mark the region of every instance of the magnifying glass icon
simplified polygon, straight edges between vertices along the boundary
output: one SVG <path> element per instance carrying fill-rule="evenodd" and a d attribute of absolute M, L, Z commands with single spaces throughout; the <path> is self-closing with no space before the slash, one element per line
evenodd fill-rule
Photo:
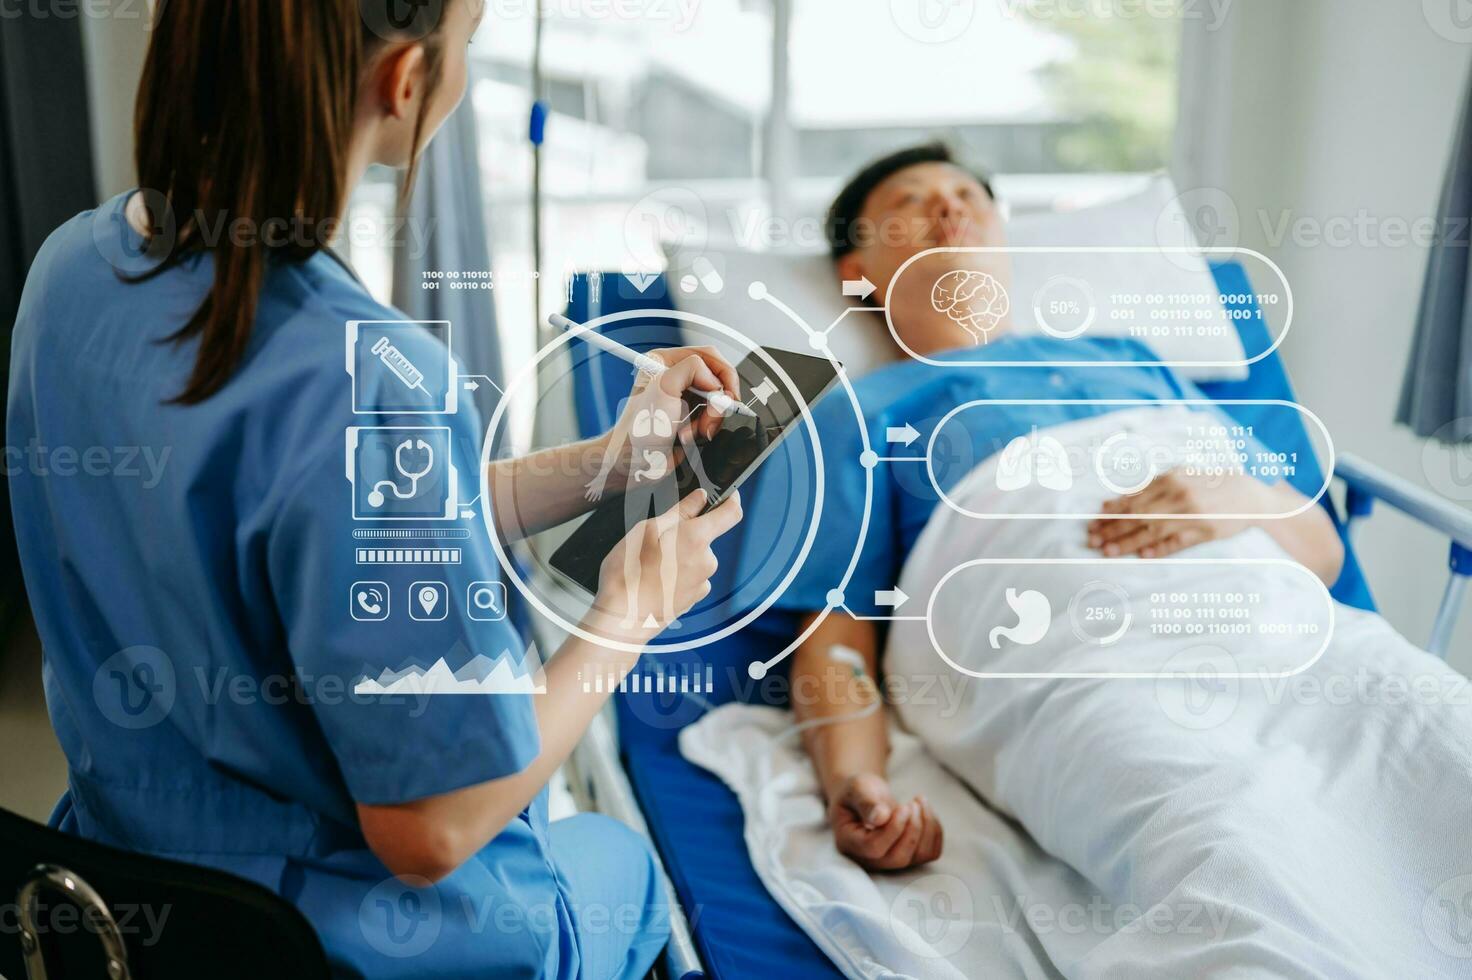
<path fill-rule="evenodd" d="M 506 617 L 506 595 L 504 583 L 490 581 L 488 582 L 474 582 L 469 585 L 467 592 L 467 607 L 471 619 L 479 621 L 499 621 Z"/>

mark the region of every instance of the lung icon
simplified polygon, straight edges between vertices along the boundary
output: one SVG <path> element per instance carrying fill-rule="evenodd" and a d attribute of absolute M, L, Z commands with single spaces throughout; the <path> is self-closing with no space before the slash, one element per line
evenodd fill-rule
<path fill-rule="evenodd" d="M 1046 489 L 1059 492 L 1069 491 L 1073 484 L 1072 470 L 1065 447 L 1055 437 L 1039 434 L 1035 427 L 1030 434 L 1016 437 L 1005 447 L 999 457 L 996 478 L 997 489 L 1005 492 L 1023 489 L 1035 483 Z"/>
<path fill-rule="evenodd" d="M 1047 633 L 1052 620 L 1051 604 L 1045 595 L 1035 590 L 1029 590 L 1019 593 L 1015 588 L 1007 588 L 1006 601 L 1018 620 L 1014 627 L 996 626 L 990 633 L 989 642 L 992 649 L 997 650 L 1001 648 L 1001 639 L 1006 639 L 1020 646 L 1031 646 L 1041 641 Z"/>

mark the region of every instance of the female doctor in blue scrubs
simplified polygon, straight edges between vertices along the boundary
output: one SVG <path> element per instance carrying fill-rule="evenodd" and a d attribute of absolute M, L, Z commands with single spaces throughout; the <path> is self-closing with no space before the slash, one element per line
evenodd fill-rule
<path fill-rule="evenodd" d="M 627 550 L 638 552 L 640 595 L 625 595 L 622 574 L 607 575 L 585 629 L 615 644 L 570 639 L 546 667 L 546 693 L 376 696 L 354 693 L 359 680 L 443 659 L 455 670 L 477 655 L 523 658 L 512 629 L 469 617 L 470 583 L 499 578 L 486 535 L 475 528 L 457 564 L 407 570 L 356 566 L 349 429 L 397 425 L 446 427 L 467 472 L 482 431 L 470 407 L 442 416 L 356 415 L 343 352 L 348 322 L 406 319 L 376 302 L 326 245 L 352 188 L 372 162 L 407 168 L 465 91 L 467 47 L 483 0 L 172 0 L 161 6 L 138 96 L 137 132 L 141 192 L 121 195 L 55 231 L 34 262 L 15 325 L 7 442 L 27 454 L 10 482 L 25 576 L 45 652 L 44 676 L 51 717 L 69 761 L 69 788 L 53 821 L 65 830 L 118 846 L 226 869 L 264 884 L 297 904 L 315 926 L 340 976 L 642 977 L 665 941 L 666 896 L 641 839 L 617 823 L 589 814 L 548 825 L 544 787 L 608 695 L 583 693 L 577 672 L 626 673 L 660 624 L 621 625 L 628 607 L 661 615 L 661 548 L 677 543 L 676 613 L 703 597 L 715 562 L 708 545 L 741 517 L 736 500 L 702 515 L 703 493 L 633 529 L 607 560 L 620 570 Z M 509 538 L 555 524 L 587 508 L 582 486 L 600 467 L 605 438 L 494 464 L 486 518 Z M 708 348 L 660 352 L 670 370 L 638 388 L 620 427 L 639 409 L 679 414 L 686 387 L 737 389 L 736 372 Z M 405 334 L 397 344 L 410 360 L 449 356 L 429 334 Z M 415 473 L 429 463 L 417 442 L 403 456 Z M 693 421 L 708 436 L 720 420 L 706 413 Z"/>

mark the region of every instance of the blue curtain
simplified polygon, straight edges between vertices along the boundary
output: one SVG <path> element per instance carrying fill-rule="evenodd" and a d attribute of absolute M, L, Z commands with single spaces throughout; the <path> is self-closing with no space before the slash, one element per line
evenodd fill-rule
<path fill-rule="evenodd" d="M 1469 242 L 1469 223 L 1472 219 L 1472 92 L 1465 99 L 1440 202 L 1438 234 L 1430 253 L 1411 352 L 1403 382 L 1396 421 L 1409 427 L 1418 435 L 1453 444 L 1472 439 L 1472 294 L 1472 246 Z"/>
<path fill-rule="evenodd" d="M 415 189 L 404 217 L 411 223 L 399 236 L 394 255 L 393 303 L 415 320 L 450 320 L 455 354 L 465 372 L 490 376 L 499 388 L 504 386 L 504 374 L 492 290 L 423 289 L 424 272 L 435 270 L 449 272 L 489 271 L 491 260 L 479 163 L 477 126 L 471 99 L 465 98 L 424 151 Z M 483 383 L 473 394 L 462 390 L 460 397 L 473 397 L 484 418 L 488 419 L 498 398 L 496 391 Z"/>
<path fill-rule="evenodd" d="M 460 390 L 459 398 L 474 400 L 483 421 L 488 421 L 506 384 L 492 290 L 423 289 L 425 271 L 467 273 L 492 269 L 481 184 L 476 120 L 470 98 L 465 98 L 424 151 L 415 188 L 404 215 L 411 224 L 399 235 L 393 258 L 393 304 L 415 320 L 450 320 L 454 353 L 464 372 L 492 378 L 495 388 L 479 379 L 476 391 Z M 532 640 L 530 611 L 513 589 L 508 591 L 508 616 L 526 643 Z"/>

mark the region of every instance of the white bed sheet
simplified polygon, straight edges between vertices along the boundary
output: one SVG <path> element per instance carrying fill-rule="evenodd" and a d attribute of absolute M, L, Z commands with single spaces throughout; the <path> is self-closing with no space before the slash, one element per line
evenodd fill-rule
<path fill-rule="evenodd" d="M 1178 710 L 1187 680 L 982 680 L 902 705 L 896 712 L 914 736 L 897 733 L 890 774 L 901 797 L 925 792 L 946 826 L 946 852 L 938 864 L 900 875 L 872 877 L 835 852 L 811 767 L 793 742 L 772 743 L 792 718 L 773 709 L 734 705 L 719 709 L 681 734 L 685 756 L 720 775 L 742 800 L 750 857 L 770 891 L 850 976 L 1287 977 L 1472 976 L 1472 700 L 1465 679 L 1403 639 L 1378 617 L 1339 606 L 1333 638 L 1324 657 L 1295 679 L 1214 681 L 1230 703 L 1198 723 Z M 915 549 L 900 586 L 921 602 L 944 571 L 977 556 L 1086 557 L 1081 522 L 975 521 L 940 507 Z M 885 671 L 934 685 L 945 682 L 922 622 L 900 622 L 890 632 Z M 1192 557 L 1283 558 L 1270 536 L 1256 530 L 1192 552 Z M 998 585 L 941 615 L 968 616 L 979 624 L 1013 622 Z M 971 510 L 994 509 L 993 459 L 954 493 Z M 1087 651 L 1065 639 L 1016 652 L 1033 670 L 1040 659 L 1075 664 Z M 1220 571 L 1203 566 L 1172 571 L 1179 588 L 1221 588 Z M 1272 580 L 1280 603 L 1322 601 L 1290 577 Z M 1098 500 L 1018 500 L 1011 507 L 1093 510 Z M 1071 445 L 1096 435 L 1081 423 L 1049 431 Z M 1142 562 L 1121 561 L 1117 582 L 1151 574 Z M 1240 670 L 1256 667 L 1250 646 L 1234 650 Z M 998 664 L 988 647 L 977 658 Z"/>
<path fill-rule="evenodd" d="M 795 739 L 780 737 L 793 723 L 789 712 L 757 705 L 727 704 L 682 731 L 680 743 L 684 756 L 716 774 L 738 795 L 745 815 L 745 843 L 758 875 L 772 895 L 848 976 L 868 980 L 908 977 L 942 980 L 1055 977 L 1059 975 L 1027 921 L 1044 910 L 1073 906 L 1084 909 L 1089 902 L 1087 881 L 1041 852 L 1022 830 L 990 809 L 927 754 L 913 735 L 893 731 L 892 786 L 903 800 L 923 791 L 949 827 L 943 858 L 929 866 L 904 873 L 872 876 L 836 851 L 813 769 Z"/>

